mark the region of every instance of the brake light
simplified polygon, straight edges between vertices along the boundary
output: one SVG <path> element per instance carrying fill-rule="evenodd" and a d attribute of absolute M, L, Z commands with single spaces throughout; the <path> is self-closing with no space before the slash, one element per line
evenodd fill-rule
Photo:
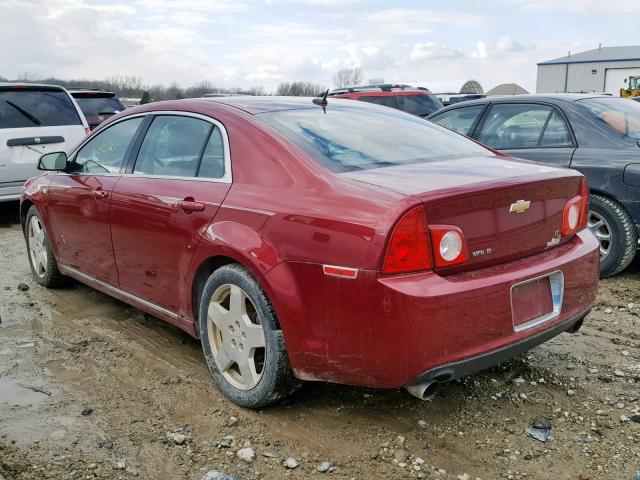
<path fill-rule="evenodd" d="M 576 232 L 586 227 L 588 216 L 588 189 L 586 179 L 582 178 L 579 189 L 579 194 L 568 201 L 563 210 L 563 218 L 562 222 L 561 235 L 565 236 Z"/>
<path fill-rule="evenodd" d="M 397 223 L 390 237 L 383 264 L 382 272 L 387 274 L 394 273 L 405 273 L 430 269 L 432 265 L 431 248 L 425 212 L 423 206 L 418 206 L 408 211 Z"/>
<path fill-rule="evenodd" d="M 468 253 L 466 243 L 461 229 L 455 226 L 449 225 L 429 225 L 434 253 L 434 262 L 436 267 L 445 267 L 455 265 L 463 262 L 468 259 Z"/>

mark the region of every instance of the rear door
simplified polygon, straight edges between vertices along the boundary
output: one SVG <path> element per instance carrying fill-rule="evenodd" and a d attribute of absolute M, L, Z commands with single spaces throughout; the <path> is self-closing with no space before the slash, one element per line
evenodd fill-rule
<path fill-rule="evenodd" d="M 45 153 L 56 151 L 70 152 L 86 135 L 85 127 L 75 105 L 66 91 L 56 87 L 34 87 L 18 85 L 20 86 L 0 86 L 0 187 L 21 186 L 24 181 L 38 173 L 36 167 L 39 157 Z"/>
<path fill-rule="evenodd" d="M 122 289 L 147 301 L 179 314 L 184 291 L 189 264 L 198 242 L 215 215 L 232 184 L 227 136 L 223 126 L 207 117 L 193 114 L 162 114 L 154 117 L 139 148 L 135 160 L 114 188 L 111 215 L 113 245 Z"/>
<path fill-rule="evenodd" d="M 576 145 L 573 135 L 565 118 L 561 111 L 552 105 L 533 103 L 494 103 L 489 108 L 473 136 L 481 143 L 515 157 L 531 160 L 540 163 L 558 167 L 569 167 Z"/>
<path fill-rule="evenodd" d="M 47 200 L 53 234 L 55 235 L 62 263 L 110 285 L 118 286 L 118 277 L 111 238 L 110 221 L 111 195 L 132 148 L 133 142 L 146 117 L 139 116 L 122 120 L 108 127 L 89 140 L 79 150 L 72 158 L 68 173 L 58 173 L 53 179 L 50 185 Z"/>

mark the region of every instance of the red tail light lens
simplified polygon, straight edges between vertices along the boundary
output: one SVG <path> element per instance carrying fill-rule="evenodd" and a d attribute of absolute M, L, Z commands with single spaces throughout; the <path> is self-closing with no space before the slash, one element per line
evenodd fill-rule
<path fill-rule="evenodd" d="M 430 269 L 432 266 L 431 249 L 425 212 L 423 206 L 418 206 L 407 212 L 397 223 L 390 237 L 383 265 L 382 272 L 386 274 L 399 273 L 405 273 Z"/>
<path fill-rule="evenodd" d="M 436 267 L 444 267 L 458 264 L 468 260 L 468 252 L 464 236 L 460 228 L 449 225 L 429 225 L 434 252 L 434 261 Z"/>
<path fill-rule="evenodd" d="M 588 216 L 588 194 L 589 196 L 586 180 L 582 177 L 578 195 L 570 199 L 566 204 L 563 211 L 563 218 L 562 222 L 561 235 L 565 236 L 576 232 L 586 227 Z"/>

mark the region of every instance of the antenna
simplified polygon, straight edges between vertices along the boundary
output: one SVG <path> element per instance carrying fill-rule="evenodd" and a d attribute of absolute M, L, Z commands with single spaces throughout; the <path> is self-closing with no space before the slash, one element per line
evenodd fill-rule
<path fill-rule="evenodd" d="M 322 106 L 324 113 L 326 113 L 326 107 L 328 104 L 327 98 L 329 91 L 329 89 L 327 89 L 322 96 L 322 97 L 319 96 L 315 98 L 313 98 L 312 102 L 317 105 Z"/>

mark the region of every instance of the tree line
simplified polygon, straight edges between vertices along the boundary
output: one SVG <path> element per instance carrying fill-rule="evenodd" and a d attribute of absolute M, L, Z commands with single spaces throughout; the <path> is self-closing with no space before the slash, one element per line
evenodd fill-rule
<path fill-rule="evenodd" d="M 120 97 L 145 99 L 145 101 L 154 101 L 201 97 L 206 94 L 233 94 L 256 95 L 301 96 L 318 96 L 327 90 L 326 86 L 308 81 L 299 81 L 283 82 L 278 85 L 275 91 L 271 92 L 260 86 L 246 88 L 238 87 L 226 88 L 215 86 L 211 81 L 202 81 L 187 87 L 182 87 L 175 82 L 167 86 L 158 84 L 145 84 L 140 77 L 125 75 L 110 75 L 102 80 L 92 79 L 64 79 L 53 77 L 44 78 L 36 75 L 25 73 L 12 80 L 0 76 L 0 82 L 13 82 L 42 83 L 58 85 L 68 89 L 77 88 L 97 89 L 114 92 Z M 337 71 L 333 78 L 336 88 L 361 83 L 363 78 L 362 70 L 357 67 Z"/>

